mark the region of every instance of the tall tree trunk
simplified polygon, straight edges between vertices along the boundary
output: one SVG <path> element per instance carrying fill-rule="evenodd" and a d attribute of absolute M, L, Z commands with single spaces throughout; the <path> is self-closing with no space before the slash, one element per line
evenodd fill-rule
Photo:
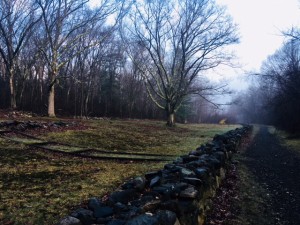
<path fill-rule="evenodd" d="M 10 96 L 10 105 L 11 109 L 15 109 L 17 108 L 16 105 L 16 98 L 14 84 L 14 70 L 13 72 L 11 69 L 9 78 Z"/>
<path fill-rule="evenodd" d="M 172 106 L 170 102 L 168 102 L 166 106 L 167 120 L 167 126 L 171 127 L 175 126 L 175 111 Z"/>
<path fill-rule="evenodd" d="M 173 112 L 174 113 L 169 112 L 167 115 L 167 126 L 172 127 L 176 126 L 175 125 L 175 113 Z"/>
<path fill-rule="evenodd" d="M 51 117 L 56 117 L 55 112 L 55 87 L 54 83 L 51 83 L 49 89 L 48 104 L 48 116 Z"/>

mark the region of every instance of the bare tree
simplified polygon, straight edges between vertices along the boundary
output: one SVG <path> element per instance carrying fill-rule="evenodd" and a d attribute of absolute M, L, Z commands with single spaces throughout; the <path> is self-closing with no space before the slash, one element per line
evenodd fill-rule
<path fill-rule="evenodd" d="M 127 25 L 127 31 L 131 36 L 132 43 L 129 44 L 135 48 L 134 42 L 142 48 L 140 54 L 143 59 L 141 63 L 137 65 L 142 72 L 147 87 L 148 93 L 155 104 L 160 108 L 166 111 L 167 117 L 167 123 L 170 127 L 174 125 L 174 115 L 188 94 L 203 94 L 203 90 L 213 90 L 215 87 L 205 85 L 200 81 L 200 85 L 196 85 L 196 79 L 206 71 L 215 67 L 229 60 L 229 56 L 223 47 L 237 42 L 236 26 L 232 23 L 231 18 L 225 13 L 225 9 L 216 5 L 215 1 L 209 0 L 173 0 L 169 1 L 161 0 L 151 0 L 149 1 L 139 1 L 135 2 L 134 7 L 130 16 L 132 25 Z"/>
<path fill-rule="evenodd" d="M 88 8 L 87 4 L 90 0 L 36 0 L 41 10 L 44 27 L 44 35 L 43 39 L 45 41 L 40 45 L 40 49 L 43 53 L 48 65 L 47 67 L 49 80 L 48 111 L 48 116 L 55 117 L 55 84 L 57 83 L 60 70 L 72 59 L 83 51 L 83 49 L 89 48 L 98 44 L 101 43 L 101 40 L 96 40 L 90 45 L 89 43 L 78 51 L 76 51 L 76 44 L 82 42 L 82 40 L 98 24 L 105 25 L 108 18 L 122 8 L 123 3 L 117 4 L 112 0 L 107 0 L 101 1 L 101 5 L 95 11 Z"/>
<path fill-rule="evenodd" d="M 16 102 L 15 81 L 16 71 L 16 67 L 18 62 L 18 58 L 22 49 L 26 43 L 32 33 L 33 28 L 40 18 L 37 13 L 37 8 L 33 1 L 29 0 L 1 0 L 0 5 L 0 54 L 3 59 L 4 63 L 6 67 L 6 73 L 9 78 L 10 96 L 10 107 L 14 109 L 17 107 Z"/>
<path fill-rule="evenodd" d="M 269 95 L 266 95 L 269 104 L 268 105 L 270 114 L 273 118 L 273 123 L 278 126 L 291 132 L 295 132 L 299 131 L 300 123 L 299 115 L 300 113 L 300 91 L 299 87 L 300 83 L 300 43 L 298 38 L 294 38 L 285 43 L 282 47 L 266 60 L 262 67 L 260 79 L 265 90 L 267 85 L 269 89 Z"/>

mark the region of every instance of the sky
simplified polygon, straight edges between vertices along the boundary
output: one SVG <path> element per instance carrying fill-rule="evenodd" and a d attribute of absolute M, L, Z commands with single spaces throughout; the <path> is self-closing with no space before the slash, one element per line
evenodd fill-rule
<path fill-rule="evenodd" d="M 225 67 L 218 71 L 218 74 L 231 80 L 230 86 L 236 90 L 241 90 L 247 87 L 247 81 L 243 75 L 251 71 L 259 71 L 262 63 L 268 56 L 273 54 L 276 50 L 280 48 L 284 40 L 282 32 L 287 30 L 293 26 L 300 26 L 300 0 L 217 0 L 218 3 L 227 7 L 227 12 L 232 16 L 233 20 L 239 27 L 240 43 L 232 47 L 237 57 L 237 60 L 241 66 L 241 68 L 230 69 Z"/>
<path fill-rule="evenodd" d="M 300 27 L 300 0 L 215 0 L 219 4 L 224 5 L 227 9 L 228 14 L 232 16 L 234 22 L 238 25 L 240 37 L 240 43 L 231 47 L 236 56 L 235 64 L 240 66 L 235 68 L 224 67 L 218 68 L 207 75 L 214 81 L 223 81 L 229 83 L 229 87 L 237 91 L 247 88 L 249 81 L 246 75 L 250 72 L 258 72 L 263 61 L 267 59 L 268 56 L 273 54 L 276 50 L 280 48 L 284 40 L 282 32 L 287 30 L 293 26 L 297 26 Z M 96 5 L 99 0 L 91 0 L 91 5 Z"/>

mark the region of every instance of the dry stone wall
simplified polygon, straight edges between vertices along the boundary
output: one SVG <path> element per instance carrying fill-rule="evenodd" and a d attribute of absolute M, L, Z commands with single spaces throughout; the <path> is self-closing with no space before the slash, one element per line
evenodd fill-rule
<path fill-rule="evenodd" d="M 79 208 L 66 217 L 61 220 L 57 225 L 89 225 L 93 224 L 114 225 L 203 225 L 205 220 L 205 215 L 210 206 L 211 200 L 225 175 L 233 153 L 237 152 L 242 137 L 246 135 L 252 127 L 244 126 L 214 137 L 212 141 L 201 146 L 187 155 L 181 156 L 173 162 L 165 165 L 163 169 L 147 173 L 143 176 L 132 179 L 123 184 L 119 189 L 109 195 L 107 199 L 103 201 L 97 198 L 91 198 L 88 202 L 87 208 Z"/>

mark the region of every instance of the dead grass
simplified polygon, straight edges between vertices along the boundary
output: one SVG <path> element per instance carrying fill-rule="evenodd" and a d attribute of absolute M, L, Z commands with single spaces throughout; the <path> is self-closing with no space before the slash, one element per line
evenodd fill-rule
<path fill-rule="evenodd" d="M 68 157 L 35 150 L 26 144 L 20 144 L 0 138 L 0 224 L 29 224 L 55 224 L 59 218 L 63 217 L 73 208 L 93 196 L 102 196 L 111 191 L 127 179 L 162 167 L 164 163 L 138 162 L 140 163 L 84 159 L 76 157 Z M 73 146 L 92 147 L 108 150 L 131 151 L 148 153 L 173 154 L 179 155 L 184 154 L 210 139 L 217 133 L 222 133 L 237 126 L 203 125 L 179 125 L 175 128 L 170 129 L 166 128 L 163 122 L 151 121 L 93 121 L 88 123 L 92 128 L 82 131 L 69 131 L 58 133 L 52 133 L 40 137 L 46 140 L 69 144 Z"/>
<path fill-rule="evenodd" d="M 140 152 L 156 154 L 183 154 L 199 145 L 208 141 L 217 133 L 222 133 L 227 131 L 236 127 L 237 126 L 205 125 L 184 125 L 180 124 L 175 128 L 167 128 L 164 122 L 156 121 L 142 121 L 130 120 L 128 121 L 96 121 L 90 122 L 91 129 L 80 131 L 69 131 L 62 133 L 49 133 L 44 139 L 50 141 L 54 141 L 66 144 L 89 148 L 95 148 L 101 150 Z"/>

